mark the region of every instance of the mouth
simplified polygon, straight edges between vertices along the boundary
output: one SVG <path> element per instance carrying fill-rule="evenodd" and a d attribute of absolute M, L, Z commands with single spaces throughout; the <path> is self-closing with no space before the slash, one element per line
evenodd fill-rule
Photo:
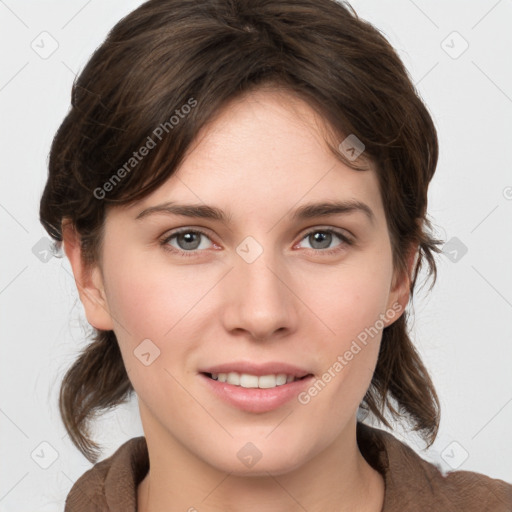
<path fill-rule="evenodd" d="M 222 383 L 226 383 L 231 385 L 248 389 L 254 388 L 265 389 L 271 389 L 305 379 L 312 376 L 312 374 L 306 374 L 302 376 L 298 376 L 284 373 L 261 375 L 260 376 L 247 373 L 232 372 L 222 373 L 218 373 L 200 372 L 205 376 L 215 381 Z"/>
<path fill-rule="evenodd" d="M 273 374 L 265 372 L 259 375 L 231 371 L 227 372 L 209 372 L 201 371 L 198 375 L 210 396 L 218 398 L 230 406 L 238 409 L 247 413 L 269 413 L 295 400 L 302 391 L 314 381 L 314 374 L 301 372 L 297 375 L 282 373 Z"/>

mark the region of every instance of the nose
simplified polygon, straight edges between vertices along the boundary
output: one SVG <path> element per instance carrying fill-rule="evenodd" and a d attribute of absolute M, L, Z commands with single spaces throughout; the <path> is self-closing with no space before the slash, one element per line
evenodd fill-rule
<path fill-rule="evenodd" d="M 235 260 L 235 268 L 230 272 L 225 284 L 227 301 L 223 310 L 225 328 L 232 334 L 237 334 L 245 333 L 247 337 L 261 341 L 273 339 L 285 336 L 295 331 L 297 324 L 299 301 L 293 291 L 293 279 L 283 262 L 271 256 L 271 251 L 264 251 L 255 261 L 249 262 L 240 257 Z"/>

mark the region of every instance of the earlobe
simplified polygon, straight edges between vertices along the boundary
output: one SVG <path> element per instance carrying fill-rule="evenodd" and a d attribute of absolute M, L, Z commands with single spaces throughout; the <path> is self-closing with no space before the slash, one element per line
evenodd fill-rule
<path fill-rule="evenodd" d="M 87 320 L 91 325 L 97 329 L 106 330 L 113 330 L 113 323 L 109 310 L 100 269 L 98 265 L 90 266 L 85 265 L 82 258 L 82 250 L 80 242 L 80 237 L 71 222 L 67 221 L 63 221 L 62 226 L 63 248 L 72 268 L 80 299 L 84 307 Z"/>

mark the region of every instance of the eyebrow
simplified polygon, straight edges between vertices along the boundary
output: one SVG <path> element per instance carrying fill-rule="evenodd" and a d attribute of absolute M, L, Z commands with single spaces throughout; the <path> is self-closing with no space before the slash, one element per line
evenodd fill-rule
<path fill-rule="evenodd" d="M 356 212 L 360 212 L 364 213 L 371 223 L 375 225 L 375 215 L 368 205 L 358 200 L 346 200 L 344 201 L 333 201 L 314 203 L 309 203 L 301 206 L 294 211 L 291 217 L 292 220 L 303 220 L 340 214 L 348 214 Z M 230 222 L 232 215 L 228 215 L 221 209 L 213 206 L 198 204 L 178 204 L 174 202 L 167 202 L 144 209 L 134 219 L 139 220 L 155 214 L 177 215 L 194 218 L 202 218 L 220 221 L 226 224 Z"/>

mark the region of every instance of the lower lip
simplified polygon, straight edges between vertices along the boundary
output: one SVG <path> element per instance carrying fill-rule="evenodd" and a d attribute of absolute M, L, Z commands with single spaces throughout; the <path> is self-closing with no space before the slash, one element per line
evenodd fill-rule
<path fill-rule="evenodd" d="M 264 389 L 258 388 L 246 388 L 229 384 L 212 379 L 204 374 L 198 374 L 209 388 L 212 391 L 223 400 L 231 405 L 247 412 L 260 413 L 271 411 L 280 407 L 295 397 L 306 387 L 310 384 L 315 376 L 311 375 L 303 379 L 292 382 L 271 388 Z"/>

